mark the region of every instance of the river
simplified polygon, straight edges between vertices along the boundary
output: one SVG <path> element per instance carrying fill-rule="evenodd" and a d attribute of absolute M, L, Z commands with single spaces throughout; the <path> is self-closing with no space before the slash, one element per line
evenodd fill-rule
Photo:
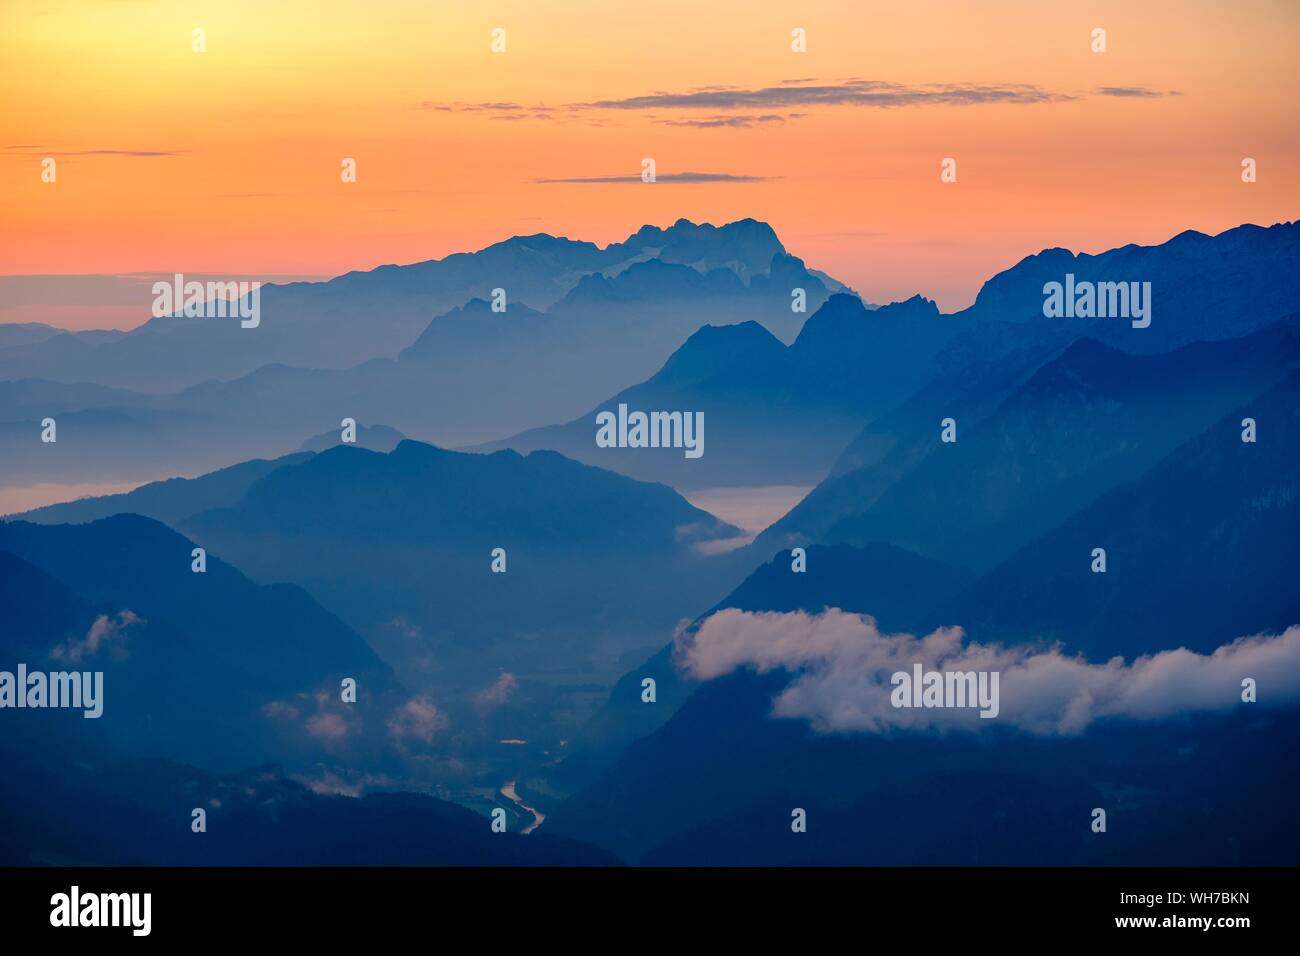
<path fill-rule="evenodd" d="M 512 780 L 503 785 L 500 789 L 501 793 L 521 810 L 533 816 L 533 822 L 527 825 L 521 832 L 526 835 L 537 829 L 545 821 L 545 815 L 523 802 L 516 790 L 516 781 Z"/>

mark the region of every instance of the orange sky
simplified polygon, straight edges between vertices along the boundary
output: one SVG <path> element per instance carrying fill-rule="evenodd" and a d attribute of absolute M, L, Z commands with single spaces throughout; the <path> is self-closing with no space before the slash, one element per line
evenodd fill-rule
<path fill-rule="evenodd" d="M 0 274 L 171 272 L 322 275 L 476 248 L 516 233 L 544 231 L 607 243 L 650 223 L 759 217 L 772 223 L 789 249 L 879 302 L 923 292 L 950 309 L 966 305 L 986 276 L 1047 245 L 1095 251 L 1132 241 L 1158 242 L 1188 227 L 1213 233 L 1248 220 L 1264 224 L 1296 218 L 1300 197 L 1300 128 L 1295 101 L 1300 4 L 1291 0 L 1068 2 L 1064 0 L 909 0 L 905 3 L 619 2 L 506 3 L 327 0 L 132 0 L 26 3 L 0 2 Z M 655 158 L 661 182 L 554 183 L 543 180 L 638 177 L 643 157 Z M 740 177 L 745 181 L 671 182 L 684 171 Z M 1239 165 L 1247 155 L 1258 160 L 1259 182 L 1242 184 Z M 938 181 L 943 157 L 958 159 L 958 182 Z M 357 159 L 358 182 L 340 182 L 342 158 Z M 1107 29 L 1107 53 L 1090 52 L 1092 28 Z M 790 51 L 794 27 L 807 29 L 807 53 Z M 56 158 L 57 183 L 40 182 L 44 157 Z M 492 28 L 506 29 L 506 53 L 490 52 Z M 195 27 L 206 30 L 207 53 L 190 49 Z M 620 100 L 684 93 L 667 103 Z"/>

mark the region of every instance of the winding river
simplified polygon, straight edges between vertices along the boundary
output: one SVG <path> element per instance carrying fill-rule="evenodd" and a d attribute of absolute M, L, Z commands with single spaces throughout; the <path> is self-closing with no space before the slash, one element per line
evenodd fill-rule
<path fill-rule="evenodd" d="M 533 816 L 533 822 L 524 827 L 521 832 L 526 835 L 537 829 L 545 821 L 545 815 L 523 802 L 516 790 L 516 781 L 512 780 L 500 787 L 501 793 L 521 810 Z"/>

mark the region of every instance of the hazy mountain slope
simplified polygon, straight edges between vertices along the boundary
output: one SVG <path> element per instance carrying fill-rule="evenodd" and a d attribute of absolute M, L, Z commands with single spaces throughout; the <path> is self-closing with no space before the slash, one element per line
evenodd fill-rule
<path fill-rule="evenodd" d="M 236 319 L 158 316 L 116 339 L 72 332 L 25 343 L 17 335 L 11 347 L 0 347 L 0 378 L 37 377 L 66 382 L 90 382 L 156 393 L 174 391 L 208 379 L 232 379 L 274 362 L 339 370 L 376 357 L 392 357 L 417 338 L 431 318 L 502 289 L 517 306 L 548 309 L 573 289 L 583 277 L 607 272 L 616 276 L 636 263 L 655 258 L 703 272 L 724 270 L 743 286 L 766 276 L 775 258 L 786 254 L 770 226 L 747 219 L 720 227 L 680 220 L 670 228 L 644 227 L 625 242 L 606 247 L 543 234 L 515 237 L 474 252 L 402 266 L 390 265 L 314 283 L 267 284 L 260 289 L 260 324 L 244 329 Z M 817 289 L 826 294 L 820 279 L 804 273 L 815 308 Z M 154 299 L 152 292 L 140 302 L 140 315 L 147 318 Z M 791 291 L 783 290 L 787 310 Z"/>
<path fill-rule="evenodd" d="M 1271 390 L 1248 402 L 1184 444 L 1135 481 L 1109 491 L 1061 525 L 1028 544 L 936 613 L 935 618 L 964 625 L 977 640 L 1043 639 L 1064 641 L 1067 648 L 1101 659 L 1116 653 L 1131 656 L 1178 644 L 1203 651 L 1222 643 L 1223 635 L 1278 631 L 1300 621 L 1300 589 L 1295 588 L 1300 546 L 1300 373 L 1293 373 Z M 1241 420 L 1249 416 L 1258 420 L 1258 442 L 1243 444 Z M 1106 549 L 1106 573 L 1092 574 L 1092 550 Z"/>
<path fill-rule="evenodd" d="M 825 540 L 831 528 L 845 516 L 857 514 L 871 506 L 889 487 L 908 473 L 932 451 L 941 420 L 960 408 L 963 432 L 987 416 L 1059 350 L 1047 345 L 1017 350 L 995 361 L 982 361 L 942 374 L 892 409 L 870 422 L 844 449 L 825 477 L 801 502 L 759 535 L 750 549 L 759 559 L 775 548 L 802 545 Z"/>
<path fill-rule="evenodd" d="M 37 509 L 12 517 L 40 524 L 84 523 L 122 513 L 140 514 L 173 526 L 182 519 L 198 512 L 234 504 L 253 482 L 277 468 L 306 460 L 310 453 L 302 452 L 272 460 L 256 459 L 221 469 L 192 479 L 178 478 L 149 483 L 124 494 L 90 497 Z"/>
<path fill-rule="evenodd" d="M 1296 711 L 1240 712 L 1187 721 L 1105 726 L 1078 738 L 1037 738 L 1015 733 L 953 734 L 817 735 L 801 722 L 770 717 L 772 701 L 784 678 L 745 672 L 714 681 L 699 690 L 662 728 L 631 746 L 601 781 L 551 811 L 547 832 L 596 841 L 632 862 L 654 865 L 1241 865 L 1292 861 L 1300 846 L 1280 807 L 1297 783 Z M 1089 831 L 1091 809 L 1107 808 L 1110 828 L 1104 836 Z M 807 814 L 807 833 L 791 832 L 794 808 Z"/>
<path fill-rule="evenodd" d="M 801 720 L 772 717 L 773 699 L 794 676 L 779 669 L 760 676 L 744 669 L 700 685 L 666 723 L 629 747 L 600 779 L 549 815 L 551 831 L 603 842 L 630 860 L 658 864 L 1073 864 L 1286 862 L 1298 851 L 1295 835 L 1278 823 L 1284 796 L 1295 788 L 1296 709 L 1238 704 L 1230 713 L 1199 712 L 1151 720 L 1094 720 L 1082 734 L 1028 734 L 992 721 L 978 732 L 817 733 Z M 952 598 L 914 601 L 913 634 L 941 625 L 960 625 L 972 641 L 1003 644 L 1064 642 L 1064 651 L 1097 662 L 1183 647 L 1205 654 L 1244 635 L 1278 632 L 1300 621 L 1294 578 L 1300 538 L 1300 373 L 1295 372 L 1182 445 L 1135 481 L 1115 488 Z M 1106 807 L 1112 826 L 1102 840 L 1087 830 L 1091 807 Z M 808 840 L 789 831 L 794 806 L 808 810 Z M 1259 442 L 1241 442 L 1241 420 L 1249 415 L 1259 422 Z M 1091 574 L 1092 547 L 1107 547 L 1108 572 Z M 1262 665 L 1250 674 L 1272 687 L 1287 676 Z M 756 580 L 749 598 L 762 610 L 771 588 Z M 1230 679 L 1222 692 L 1235 703 L 1240 688 Z M 1207 814 L 1217 822 L 1212 837 L 1203 828 Z"/>
<path fill-rule="evenodd" d="M 1234 406 L 1263 390 L 1300 364 L 1300 322 L 1292 322 L 1234 340 L 1189 345 L 1168 354 L 1131 356 L 1085 338 L 1040 369 L 990 416 L 963 430 L 958 409 L 958 441 L 944 446 L 932 426 L 932 452 L 861 514 L 840 520 L 828 533 L 828 540 L 864 541 L 885 540 L 943 559 L 975 567 L 990 567 L 1110 488 L 1135 478 L 1188 437 L 1203 430 Z"/>
<path fill-rule="evenodd" d="M 148 405 L 148 396 L 128 390 L 83 383 L 65 383 L 39 379 L 22 378 L 12 381 L 0 381 L 0 421 L 11 421 L 23 418 L 41 418 L 59 411 L 79 411 L 111 405 Z"/>
<path fill-rule="evenodd" d="M 749 220 L 716 227 L 680 221 L 668 230 L 645 228 L 626 243 L 606 248 L 543 236 L 520 237 L 465 257 L 354 274 L 324 283 L 267 288 L 260 327 L 242 330 L 234 320 L 160 319 L 102 346 L 83 336 L 60 335 L 48 355 L 0 351 L 0 377 L 41 375 L 57 381 L 0 392 L 0 453 L 15 462 L 6 484 L 148 481 L 169 474 L 202 472 L 252 457 L 276 457 L 298 448 L 303 434 L 320 434 L 346 417 L 385 423 L 403 433 L 449 446 L 472 444 L 573 417 L 599 399 L 653 373 L 680 343 L 703 325 L 758 321 L 792 340 L 807 314 L 792 312 L 792 289 L 804 289 L 807 309 L 815 311 L 838 284 L 814 275 L 784 251 L 770 226 Z M 46 416 L 66 425 L 65 450 L 32 445 Z M 79 381 L 128 383 L 134 392 L 75 384 Z M 456 290 L 444 307 L 435 302 L 441 281 Z M 526 295 L 546 285 L 545 295 Z"/>
<path fill-rule="evenodd" d="M 40 483 L 73 484 L 150 481 L 162 476 L 205 471 L 230 465 L 231 460 L 280 455 L 293 449 L 277 438 L 274 442 L 242 441 L 246 432 L 255 431 L 234 418 L 222 422 L 221 413 L 201 409 L 193 413 L 142 406 L 107 405 L 66 411 L 58 403 L 50 403 L 48 414 L 37 412 L 16 420 L 0 421 L 0 458 L 5 462 L 0 477 L 0 486 L 20 486 Z M 55 420 L 56 442 L 42 442 L 46 418 Z M 298 430 L 299 439 L 306 429 Z"/>
<path fill-rule="evenodd" d="M 341 446 L 265 476 L 233 507 L 201 513 L 181 523 L 186 532 L 263 580 L 293 580 L 364 632 L 410 679 L 459 690 L 496 676 L 501 668 L 524 674 L 607 667 L 629 650 L 647 647 L 680 617 L 696 613 L 730 583 L 712 561 L 695 553 L 692 544 L 738 533 L 663 486 L 644 484 L 549 453 L 469 455 L 406 440 L 388 455 Z M 495 548 L 506 550 L 506 573 L 491 572 Z"/>
<path fill-rule="evenodd" d="M 681 488 L 777 484 L 811 484 L 821 479 L 842 448 L 866 420 L 891 406 L 936 373 L 935 354 L 963 327 L 939 315 L 933 304 L 919 298 L 869 311 L 855 296 L 836 294 L 809 318 L 796 341 L 786 348 L 757 323 L 703 328 L 686 341 L 651 379 L 617 393 L 569 424 L 529 431 L 483 448 L 554 449 L 572 457 L 642 479 L 663 481 Z M 617 410 L 622 403 L 630 410 L 704 412 L 706 449 L 698 458 L 686 458 L 681 448 L 602 448 L 595 446 L 596 413 Z"/>
<path fill-rule="evenodd" d="M 864 511 L 929 452 L 941 418 L 953 416 L 967 429 L 994 408 L 1042 364 L 1083 336 L 1096 339 L 1130 353 L 1167 352 L 1196 341 L 1240 338 L 1300 311 L 1300 223 L 1282 223 L 1266 228 L 1247 224 L 1211 237 L 1189 231 L 1153 247 L 1126 246 L 1093 256 L 1055 248 L 1030 257 L 987 281 L 972 307 L 952 317 L 968 325 L 942 348 L 936 360 L 944 372 L 897 408 L 868 424 L 846 449 L 829 476 L 808 498 L 756 540 L 755 547 L 761 556 L 776 548 L 823 539 L 839 519 Z M 1063 282 L 1067 272 L 1080 281 L 1152 282 L 1152 325 L 1136 330 L 1124 319 L 1048 319 L 1043 315 L 1044 283 Z"/>
<path fill-rule="evenodd" d="M 873 544 L 864 548 L 811 546 L 806 550 L 806 571 L 794 573 L 790 551 L 781 552 L 758 568 L 707 614 L 725 608 L 786 612 L 800 610 L 815 614 L 829 607 L 874 615 L 882 628 L 892 631 L 915 631 L 970 577 L 951 567 L 886 544 Z M 591 718 L 569 744 L 564 760 L 546 775 L 555 786 L 570 791 L 593 781 L 599 773 L 611 766 L 625 747 L 664 724 L 700 685 L 679 672 L 672 642 L 618 680 L 602 709 Z M 656 681 L 656 700 L 652 705 L 642 701 L 642 682 L 646 677 Z"/>
<path fill-rule="evenodd" d="M 1300 323 L 1293 317 L 1237 339 L 1192 344 L 1164 354 L 1132 356 L 1086 338 L 1074 342 L 1058 354 L 1040 347 L 1017 351 L 996 362 L 976 364 L 962 373 L 942 376 L 897 408 L 872 423 L 847 447 L 827 479 L 786 516 L 758 537 L 751 551 L 812 540 L 860 542 L 882 539 L 947 560 L 986 568 L 1117 483 L 1134 478 L 1172 448 L 1246 398 L 1267 388 L 1300 362 Z M 941 420 L 951 417 L 957 422 L 957 442 L 941 443 Z"/>
<path fill-rule="evenodd" d="M 21 522 L 0 522 L 0 551 L 9 552 L 8 572 L 3 577 L 4 619 L 24 622 L 4 637 L 13 654 L 25 654 L 32 669 L 64 669 L 69 663 L 106 671 L 104 717 L 80 722 L 107 729 L 124 752 L 191 759 L 211 767 L 231 768 L 269 759 L 305 765 L 332 758 L 363 759 L 378 767 L 391 757 L 384 720 L 407 699 L 391 671 L 359 636 L 297 588 L 287 585 L 258 587 L 214 554 L 208 556 L 206 573 L 191 572 L 191 541 L 152 520 L 134 515 L 122 515 L 88 524 L 43 526 Z M 344 706 L 340 700 L 340 682 L 347 676 L 358 681 L 357 703 Z M 31 592 L 59 595 L 19 616 L 12 609 L 29 601 Z"/>
<path fill-rule="evenodd" d="M 64 330 L 43 323 L 28 322 L 24 323 L 0 323 L 0 350 L 12 347 L 33 344 L 63 333 Z"/>
<path fill-rule="evenodd" d="M 358 798 L 331 794 L 327 786 L 346 787 L 345 778 L 326 776 L 307 785 L 270 766 L 233 770 L 274 758 L 315 774 L 340 762 L 339 775 L 362 764 L 375 780 L 384 763 L 360 747 L 333 739 L 313 751 L 289 732 L 284 712 L 271 716 L 261 712 L 262 695 L 281 682 L 280 698 L 300 708 L 309 706 L 293 694 L 295 671 L 266 646 L 249 647 L 237 629 L 220 642 L 192 627 L 212 609 L 199 604 L 180 628 L 155 616 L 121 625 L 123 609 L 110 603 L 87 601 L 34 565 L 0 549 L 0 669 L 97 670 L 104 672 L 103 715 L 87 721 L 78 710 L 6 710 L 0 757 L 7 774 L 24 785 L 0 787 L 0 865 L 180 865 L 576 865 L 617 862 L 605 852 L 556 837 L 490 833 L 488 817 L 423 794 L 377 793 Z M 378 679 L 360 672 L 357 713 L 383 727 L 384 712 L 376 708 Z M 319 610 L 301 619 L 304 626 L 326 638 L 303 658 L 315 668 L 327 669 L 333 656 Z M 96 648 L 73 660 L 65 653 L 98 626 L 101 636 Z M 275 635 L 253 634 L 257 641 L 294 640 L 294 627 L 281 624 Z M 189 828 L 195 806 L 207 812 L 207 833 L 195 834 Z M 208 761 L 232 771 L 218 774 L 182 764 Z M 102 554 L 85 550 L 83 557 L 103 565 Z M 222 585 L 221 589 L 232 602 L 244 597 Z M 323 719 L 317 728 L 335 728 Z"/>
<path fill-rule="evenodd" d="M 551 866 L 617 865 L 618 860 L 604 850 L 545 834 L 492 833 L 488 817 L 423 793 L 379 793 L 356 797 L 316 793 L 270 766 L 221 775 L 159 760 L 109 761 L 93 754 L 74 764 L 50 755 L 9 754 L 0 741 L 0 757 L 28 783 L 23 788 L 0 788 L 0 865 L 66 864 L 124 866 Z M 191 810 L 201 806 L 207 813 L 207 831 L 198 835 L 190 830 Z"/>
<path fill-rule="evenodd" d="M 384 425 L 369 425 L 357 423 L 353 440 L 344 443 L 341 428 L 330 429 L 307 439 L 299 448 L 300 452 L 320 452 L 341 444 L 352 444 L 358 447 L 386 453 L 392 451 L 406 436 L 397 430 Z"/>
<path fill-rule="evenodd" d="M 1064 334 L 1093 336 L 1132 352 L 1163 352 L 1191 342 L 1240 336 L 1300 309 L 1300 222 L 1285 222 L 1265 228 L 1247 223 L 1211 237 L 1190 229 L 1156 246 L 1127 245 L 1095 255 L 1075 254 L 1060 248 L 1043 250 L 988 280 L 963 317 L 1026 323 L 1047 330 L 1059 328 Z M 1150 282 L 1153 308 L 1150 328 L 1136 329 L 1125 319 L 1046 319 L 1043 314 L 1044 284 L 1065 281 L 1066 273 L 1073 274 L 1076 282 Z"/>
<path fill-rule="evenodd" d="M 767 225 L 745 221 L 720 228 L 680 223 L 599 257 L 598 267 L 566 274 L 563 294 L 542 314 L 500 279 L 440 312 L 419 298 L 422 279 L 404 272 L 358 274 L 294 293 L 327 298 L 319 325 L 281 323 L 289 350 L 317 340 L 348 357 L 278 353 L 271 343 L 240 345 L 256 361 L 173 396 L 127 396 L 88 410 L 76 395 L 0 417 L 0 453 L 14 461 L 14 483 L 151 480 L 165 474 L 196 473 L 250 457 L 273 457 L 297 448 L 302 436 L 333 428 L 342 417 L 384 422 L 408 435 L 453 447 L 484 443 L 557 422 L 572 422 L 603 399 L 651 377 L 678 346 L 701 326 L 755 320 L 787 341 L 804 316 L 790 311 L 792 288 L 806 288 L 811 311 L 834 289 L 783 251 Z M 998 361 L 1015 352 L 1052 354 L 1085 335 L 1137 354 L 1165 352 L 1195 340 L 1240 337 L 1300 308 L 1294 268 L 1300 236 L 1294 223 L 1267 228 L 1244 226 L 1213 238 L 1187 234 L 1150 248 L 1126 247 L 1091 258 L 1046 253 L 1001 274 L 977 309 L 941 318 L 921 299 L 908 302 L 913 321 L 824 323 L 823 335 L 811 321 L 794 342 L 805 373 L 785 384 L 790 395 L 836 394 L 884 401 L 864 421 L 899 403 L 933 375 Z M 1150 328 L 1135 329 L 1124 319 L 1046 319 L 1042 314 L 1043 282 L 1062 280 L 1066 267 L 1099 280 L 1152 282 L 1153 317 Z M 143 390 L 149 369 L 161 368 L 184 384 L 201 379 L 190 366 L 222 351 L 201 332 L 189 343 L 184 321 L 173 329 L 150 323 L 137 347 L 148 358 L 127 383 Z M 115 367 L 98 349 L 122 346 L 133 334 L 97 347 L 65 334 L 35 346 L 72 350 L 44 366 L 28 356 L 0 368 L 0 374 L 100 381 L 95 371 Z M 398 354 L 401 345 L 377 354 L 368 323 L 393 311 L 382 295 L 387 283 L 417 305 L 402 344 L 422 345 L 397 359 L 363 357 Z M 76 458 L 38 452 L 29 441 L 46 414 L 78 430 Z M 514 253 L 554 264 L 545 239 L 524 236 Z M 678 481 L 683 464 L 663 459 L 647 475 Z M 497 288 L 506 290 L 507 312 L 491 312 L 486 298 Z M 559 244 L 586 262 L 593 252 L 583 244 Z M 741 469 L 707 462 L 704 470 L 721 469 L 730 483 Z M 185 340 L 185 354 L 173 357 L 171 339 Z M 104 418 L 76 418 L 78 410 L 92 411 Z M 858 360 L 825 364 L 841 355 Z"/>

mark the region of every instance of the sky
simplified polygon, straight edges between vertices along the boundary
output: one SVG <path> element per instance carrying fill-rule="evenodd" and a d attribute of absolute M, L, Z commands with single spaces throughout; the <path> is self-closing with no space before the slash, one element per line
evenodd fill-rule
<path fill-rule="evenodd" d="M 147 276 L 179 272 L 247 277 L 319 277 L 476 249 L 515 234 L 546 232 L 607 244 L 650 224 L 756 218 L 771 222 L 788 249 L 878 303 L 922 293 L 952 311 L 971 303 L 983 279 L 1046 247 L 1095 252 L 1131 242 L 1158 243 L 1188 228 L 1214 233 L 1244 223 L 1294 220 L 1300 207 L 1300 62 L 1294 55 L 1300 5 L 1292 0 L 1145 0 L 1141 3 L 1016 0 L 873 2 L 518 2 L 71 0 L 0 2 L 0 321 L 35 320 L 75 327 L 129 327 L 148 318 Z M 956 159 L 956 182 L 940 182 L 943 159 Z M 1245 157 L 1257 160 L 1257 182 L 1240 180 Z M 356 182 L 341 181 L 343 159 L 356 160 Z M 657 182 L 639 178 L 646 157 L 656 161 Z M 792 50 L 793 30 L 805 30 L 806 52 Z M 1106 52 L 1092 52 L 1096 28 L 1105 30 Z M 55 160 L 56 181 L 41 181 L 46 158 Z M 492 52 L 494 29 L 504 29 L 505 52 Z M 3 276 L 81 276 L 56 282 Z M 194 51 L 194 29 L 204 30 L 205 52 Z"/>

